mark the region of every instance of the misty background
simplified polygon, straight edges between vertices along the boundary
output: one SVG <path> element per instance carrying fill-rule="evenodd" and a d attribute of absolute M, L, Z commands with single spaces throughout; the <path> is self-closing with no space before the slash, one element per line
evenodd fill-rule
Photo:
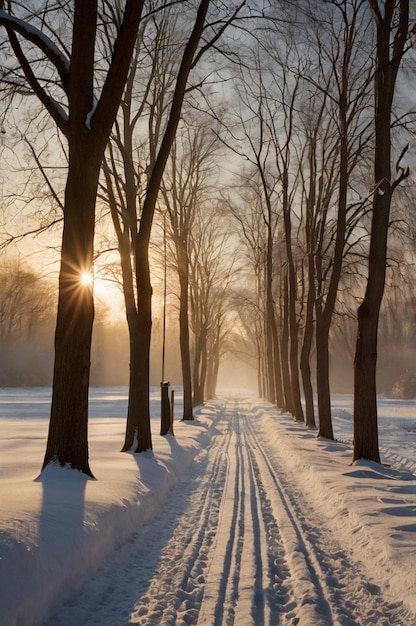
<path fill-rule="evenodd" d="M 0 386 L 50 386 L 52 382 L 54 332 L 56 319 L 57 286 L 55 280 L 46 278 L 23 259 L 4 255 L 0 268 L 1 291 L 0 296 Z M 381 320 L 378 365 L 378 388 L 380 393 L 392 393 L 405 397 L 416 397 L 416 378 L 414 365 L 416 353 L 416 302 L 400 296 L 399 289 L 387 289 Z M 127 386 L 129 369 L 127 324 L 121 315 L 115 316 L 109 302 L 97 295 L 91 364 L 91 386 Z M 235 323 L 244 306 L 235 296 L 235 309 L 229 314 L 234 324 L 227 330 L 226 351 L 222 354 L 219 377 L 219 387 L 240 387 L 256 391 L 255 347 Z M 337 315 L 331 336 L 331 385 L 335 393 L 352 393 L 353 375 L 353 361 L 356 327 L 354 315 Z M 182 385 L 179 346 L 178 309 L 171 289 L 167 301 L 166 318 L 165 378 L 173 385 Z M 161 383 L 162 361 L 163 288 L 160 279 L 156 278 L 154 288 L 154 311 L 151 356 L 151 386 L 157 386 Z M 229 290 L 235 290 L 235 295 L 243 288 L 236 275 L 235 283 Z M 174 287 L 174 281 L 168 274 L 168 283 Z"/>

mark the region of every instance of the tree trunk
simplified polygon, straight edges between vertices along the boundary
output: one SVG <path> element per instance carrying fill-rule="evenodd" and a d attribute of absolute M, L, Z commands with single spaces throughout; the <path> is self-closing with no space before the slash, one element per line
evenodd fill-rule
<path fill-rule="evenodd" d="M 130 355 L 130 365 L 131 405 L 127 414 L 126 433 L 122 451 L 134 450 L 134 452 L 144 452 L 152 449 L 152 437 L 150 427 L 150 402 L 149 397 L 150 375 L 150 342 L 152 330 L 152 315 L 151 311 L 152 295 L 152 287 L 150 281 L 150 273 L 148 253 L 148 243 L 146 238 L 142 241 L 138 233 L 136 243 L 136 278 L 138 298 L 137 329 L 131 338 L 133 351 Z"/>
<path fill-rule="evenodd" d="M 273 242 L 271 226 L 271 208 L 268 201 L 268 209 L 267 231 L 268 231 L 267 244 L 266 277 L 265 275 L 266 289 L 266 346 L 267 368 L 268 391 L 267 396 L 267 400 L 272 403 L 276 403 L 275 374 L 275 366 L 273 344 L 273 325 L 275 321 L 274 316 L 274 307 L 272 290 L 273 274 Z"/>
<path fill-rule="evenodd" d="M 282 332 L 281 339 L 281 359 L 282 375 L 284 395 L 284 404 L 282 408 L 293 415 L 294 413 L 294 408 L 291 389 L 289 359 L 289 326 L 288 303 L 288 285 L 287 274 L 286 272 L 284 277 L 283 300 Z"/>
<path fill-rule="evenodd" d="M 285 236 L 288 270 L 288 287 L 287 291 L 288 297 L 288 317 L 289 339 L 289 356 L 290 376 L 291 394 L 293 414 L 297 421 L 304 421 L 303 411 L 301 401 L 299 379 L 298 331 L 296 311 L 296 275 L 293 257 L 291 239 L 291 226 L 290 209 L 285 202 L 284 213 Z"/>
<path fill-rule="evenodd" d="M 138 381 L 137 372 L 138 374 L 140 347 L 140 335 L 137 312 L 136 310 L 135 321 L 131 324 L 129 323 L 129 351 L 130 356 L 129 371 L 129 389 L 127 413 L 126 430 L 125 440 L 121 452 L 133 451 L 137 448 L 138 438 L 138 425 L 134 417 L 140 413 L 141 405 L 141 398 L 140 387 L 137 383 Z"/>
<path fill-rule="evenodd" d="M 220 359 L 220 324 L 217 318 L 215 326 L 215 334 L 210 343 L 209 355 L 207 361 L 206 390 L 206 399 L 211 399 L 215 396 Z"/>
<path fill-rule="evenodd" d="M 375 299 L 371 303 L 369 294 L 358 310 L 358 333 L 354 365 L 354 442 L 353 461 L 363 458 L 380 462 L 378 439 L 376 381 L 378 309 Z"/>
<path fill-rule="evenodd" d="M 201 330 L 195 337 L 194 359 L 193 366 L 193 405 L 197 406 L 203 403 L 203 391 L 200 374 L 201 370 L 202 356 L 202 347 Z"/>
<path fill-rule="evenodd" d="M 200 391 L 201 395 L 199 404 L 203 403 L 205 399 L 205 389 L 207 369 L 207 358 L 208 354 L 207 347 L 207 330 L 204 324 L 203 330 L 201 348 L 201 358 L 200 381 Z"/>
<path fill-rule="evenodd" d="M 265 398 L 264 368 L 263 361 L 263 335 L 258 329 L 256 324 L 255 342 L 256 346 L 257 379 L 258 393 L 260 398 Z"/>
<path fill-rule="evenodd" d="M 81 273 L 93 269 L 93 246 L 95 219 L 95 205 L 100 165 L 100 157 L 92 152 L 92 146 L 87 141 L 83 142 L 79 139 L 77 149 L 72 147 L 70 154 L 68 177 L 66 186 L 63 237 L 62 242 L 58 308 L 55 338 L 55 357 L 51 411 L 47 446 L 42 469 L 50 462 L 57 462 L 60 466 L 68 465 L 92 477 L 88 459 L 87 423 L 88 419 L 88 398 L 90 363 L 90 352 L 94 314 L 93 289 L 81 284 Z M 83 156 L 88 152 L 90 157 L 86 162 Z"/>
<path fill-rule="evenodd" d="M 182 372 L 183 390 L 183 420 L 193 420 L 192 393 L 191 359 L 190 354 L 189 320 L 188 299 L 189 284 L 188 277 L 188 262 L 187 255 L 178 249 L 178 260 L 179 272 L 180 294 L 179 327 L 180 333 L 180 348 Z"/>
<path fill-rule="evenodd" d="M 315 303 L 315 289 L 314 266 L 314 252 L 309 249 L 308 256 L 308 290 L 306 308 L 305 325 L 301 352 L 300 363 L 305 402 L 306 425 L 312 427 L 316 426 L 315 421 L 313 390 L 311 379 L 310 357 L 313 339 L 314 323 L 313 318 Z"/>
<path fill-rule="evenodd" d="M 321 308 L 317 305 L 316 314 L 316 349 L 317 371 L 317 389 L 318 405 L 319 425 L 318 436 L 333 440 L 334 439 L 331 412 L 331 404 L 329 374 L 329 352 L 328 348 L 329 332 L 329 326 L 325 325 Z"/>
<path fill-rule="evenodd" d="M 212 371 L 211 398 L 215 397 L 218 380 L 218 376 L 220 363 L 220 341 L 218 336 L 213 349 L 213 355 L 212 360 L 213 362 Z"/>
<path fill-rule="evenodd" d="M 273 358 L 274 370 L 273 369 L 275 394 L 276 398 L 276 403 L 279 408 L 282 408 L 284 403 L 283 397 L 282 376 L 282 370 L 280 352 L 278 333 L 274 303 L 273 304 L 273 315 L 271 319 L 272 325 Z"/>
<path fill-rule="evenodd" d="M 272 318 L 273 312 L 273 302 L 270 300 L 268 295 L 266 295 L 267 303 L 266 330 L 266 348 L 267 370 L 267 393 L 266 398 L 269 402 L 274 403 L 276 402 L 275 386 L 275 366 L 273 350 Z"/>
<path fill-rule="evenodd" d="M 379 4 L 376 0 L 370 0 L 370 5 L 377 28 L 377 71 L 375 75 L 375 144 L 374 167 L 375 189 L 373 204 L 367 285 L 363 302 L 358 310 L 358 329 L 354 368 L 354 442 L 353 461 L 361 458 L 380 462 L 378 439 L 376 384 L 377 338 L 379 315 L 384 290 L 386 269 L 388 231 L 392 193 L 395 187 L 407 173 L 403 170 L 398 180 L 393 183 L 391 176 L 391 113 L 397 75 L 407 37 L 409 4 L 408 0 L 400 0 L 399 4 L 391 0 L 384 1 L 384 16 L 381 15 Z M 393 19 L 397 30 L 391 45 Z"/>

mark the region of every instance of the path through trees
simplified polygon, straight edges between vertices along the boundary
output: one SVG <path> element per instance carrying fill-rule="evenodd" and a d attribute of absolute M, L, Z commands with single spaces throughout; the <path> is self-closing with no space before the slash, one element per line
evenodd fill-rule
<path fill-rule="evenodd" d="M 55 626 L 73 623 L 111 625 L 125 623 L 148 625 L 162 624 L 253 625 L 291 624 L 341 626 L 371 623 L 409 625 L 403 606 L 390 603 L 384 590 L 369 579 L 363 563 L 356 561 L 350 551 L 329 528 L 322 515 L 306 501 L 299 478 L 291 473 L 260 432 L 254 399 L 231 396 L 214 401 L 213 405 L 217 413 L 207 445 L 195 459 L 188 473 L 174 490 L 154 523 L 138 530 L 136 537 L 116 552 L 101 571 L 51 622 Z"/>

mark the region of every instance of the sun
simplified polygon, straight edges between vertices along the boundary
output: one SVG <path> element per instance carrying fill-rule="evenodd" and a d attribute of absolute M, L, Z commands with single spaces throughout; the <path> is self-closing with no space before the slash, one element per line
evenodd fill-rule
<path fill-rule="evenodd" d="M 95 304 L 102 307 L 106 312 L 106 316 L 111 320 L 116 320 L 125 319 L 124 301 L 121 293 L 118 284 L 104 276 L 100 278 L 100 267 L 94 271 L 80 270 L 78 274 L 78 288 L 80 291 L 91 292 L 94 298 Z"/>
<path fill-rule="evenodd" d="M 81 285 L 85 287 L 90 286 L 92 286 L 94 280 L 93 277 L 92 273 L 85 271 L 81 273 L 80 280 Z"/>

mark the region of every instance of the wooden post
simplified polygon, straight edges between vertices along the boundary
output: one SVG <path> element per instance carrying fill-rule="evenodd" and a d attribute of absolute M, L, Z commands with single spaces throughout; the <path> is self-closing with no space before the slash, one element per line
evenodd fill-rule
<path fill-rule="evenodd" d="M 171 391 L 170 414 L 170 432 L 173 436 L 174 434 L 174 426 L 173 428 L 174 422 L 174 396 L 175 392 L 173 388 Z"/>

